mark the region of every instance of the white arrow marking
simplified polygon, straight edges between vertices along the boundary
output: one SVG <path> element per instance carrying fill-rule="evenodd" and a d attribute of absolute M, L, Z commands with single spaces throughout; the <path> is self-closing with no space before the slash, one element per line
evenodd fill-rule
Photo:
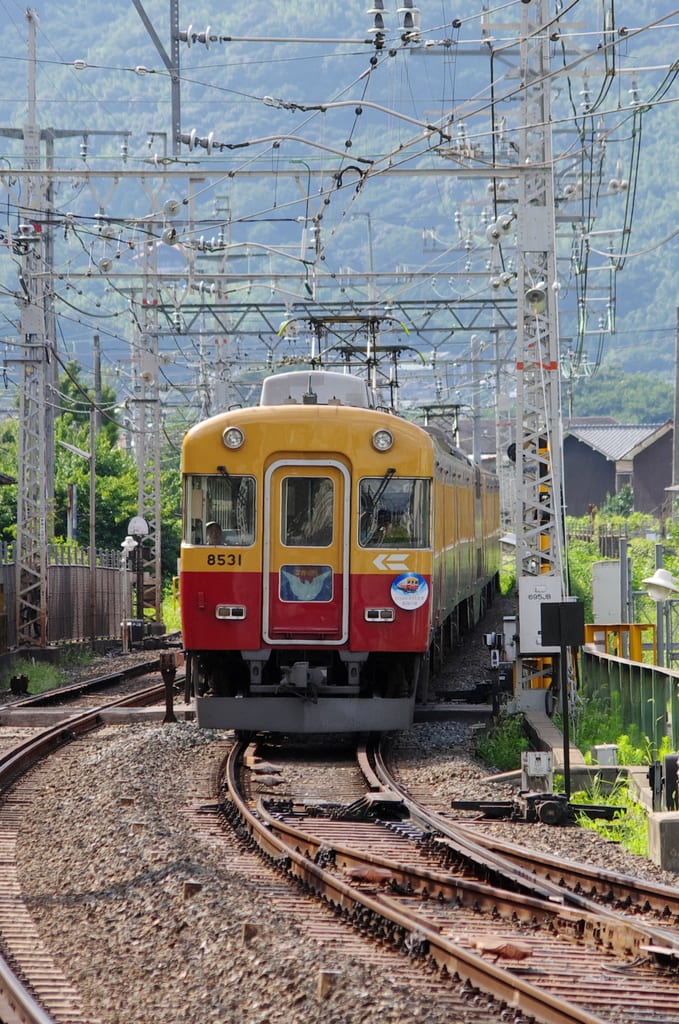
<path fill-rule="evenodd" d="M 381 571 L 408 571 L 407 559 L 407 555 L 396 555 L 380 554 L 373 560 L 373 564 Z"/>

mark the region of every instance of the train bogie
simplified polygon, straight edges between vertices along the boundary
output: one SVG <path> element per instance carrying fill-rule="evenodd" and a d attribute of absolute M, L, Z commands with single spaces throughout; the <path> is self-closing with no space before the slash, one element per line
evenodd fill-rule
<path fill-rule="evenodd" d="M 363 381 L 339 373 L 314 372 L 282 374 L 265 382 L 261 406 L 224 413 L 195 426 L 186 436 L 183 448 L 184 525 L 180 577 L 183 642 L 200 725 L 249 731 L 304 732 L 356 732 L 401 729 L 411 724 L 416 695 L 425 680 L 432 641 L 441 625 L 464 603 L 479 601 L 497 571 L 479 534 L 484 479 L 461 456 L 443 450 L 435 438 L 417 425 L 374 407 Z"/>

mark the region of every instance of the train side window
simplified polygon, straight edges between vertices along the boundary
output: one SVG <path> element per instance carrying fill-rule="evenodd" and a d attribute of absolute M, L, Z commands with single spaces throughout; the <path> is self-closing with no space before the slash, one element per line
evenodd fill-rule
<path fill-rule="evenodd" d="M 359 519 L 359 545 L 367 547 L 425 548 L 430 546 L 430 480 L 415 478 L 401 478 L 393 476 L 386 481 L 382 478 L 366 478 L 361 481 L 359 487 L 360 514 Z"/>
<path fill-rule="evenodd" d="M 333 536 L 334 486 L 331 478 L 294 476 L 285 478 L 282 482 L 281 509 L 281 542 L 287 546 L 326 547 L 332 543 Z"/>

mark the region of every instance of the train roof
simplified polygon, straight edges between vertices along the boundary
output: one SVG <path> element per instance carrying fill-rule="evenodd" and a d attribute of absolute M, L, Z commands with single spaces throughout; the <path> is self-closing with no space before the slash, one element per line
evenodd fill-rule
<path fill-rule="evenodd" d="M 343 405 L 360 408 L 374 408 L 375 404 L 372 394 L 365 380 L 351 375 L 338 372 L 315 370 L 309 371 L 294 371 L 270 376 L 263 381 L 259 406 L 276 406 L 292 404 Z"/>
<path fill-rule="evenodd" d="M 473 459 L 454 444 L 452 436 L 450 432 L 446 431 L 437 424 L 429 424 L 423 428 L 432 438 L 436 444 L 448 454 L 462 461 L 471 466 L 474 465 Z"/>

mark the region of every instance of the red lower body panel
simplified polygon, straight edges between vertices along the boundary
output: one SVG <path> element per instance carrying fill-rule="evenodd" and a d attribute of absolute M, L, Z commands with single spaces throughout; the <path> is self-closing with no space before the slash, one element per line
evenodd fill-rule
<path fill-rule="evenodd" d="M 184 572 L 180 579 L 180 599 L 183 645 L 188 650 L 259 650 L 262 646 L 261 573 L 218 573 Z M 219 605 L 241 606 L 246 610 L 244 619 L 217 619 L 216 610 Z"/>
<path fill-rule="evenodd" d="M 431 585 L 430 577 L 419 577 L 421 604 L 408 606 L 408 593 L 403 600 L 407 607 L 399 607 L 392 598 L 398 577 L 386 573 L 351 577 L 350 585 L 349 643 L 337 644 L 341 623 L 341 580 L 335 579 L 333 600 L 328 602 L 302 601 L 286 603 L 273 598 L 274 614 L 270 626 L 272 636 L 282 642 L 274 647 L 304 647 L 306 640 L 327 641 L 329 646 L 359 652 L 426 651 L 429 643 L 430 596 L 424 596 Z M 181 574 L 180 595 L 183 642 L 186 650 L 212 650 L 253 651 L 268 647 L 262 636 L 262 578 L 260 573 L 210 573 L 193 572 Z M 215 612 L 220 605 L 243 607 L 243 619 L 218 619 Z M 395 615 L 392 620 L 367 620 L 367 609 L 389 609 Z"/>

